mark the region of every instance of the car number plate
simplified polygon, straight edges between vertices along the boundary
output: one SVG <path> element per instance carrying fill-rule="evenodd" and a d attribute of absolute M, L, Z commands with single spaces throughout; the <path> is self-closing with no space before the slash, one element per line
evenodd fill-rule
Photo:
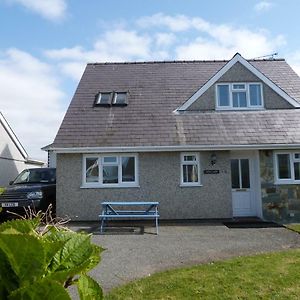
<path fill-rule="evenodd" d="M 18 207 L 18 202 L 9 202 L 7 203 L 2 203 L 2 207 Z"/>

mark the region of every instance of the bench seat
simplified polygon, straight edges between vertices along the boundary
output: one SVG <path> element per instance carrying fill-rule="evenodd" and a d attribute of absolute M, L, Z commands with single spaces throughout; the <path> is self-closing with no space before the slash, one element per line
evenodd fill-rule
<path fill-rule="evenodd" d="M 111 214 L 102 214 L 98 216 L 101 218 L 133 218 L 159 218 L 159 215 L 154 213 L 152 214 L 146 214 L 148 215 L 142 214 L 117 214 L 119 215 Z"/>

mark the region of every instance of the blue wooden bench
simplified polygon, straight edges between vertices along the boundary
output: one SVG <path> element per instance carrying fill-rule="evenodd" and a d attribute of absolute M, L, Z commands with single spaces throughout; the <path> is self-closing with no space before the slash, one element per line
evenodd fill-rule
<path fill-rule="evenodd" d="M 126 219 L 130 218 L 143 219 L 155 219 L 156 233 L 158 236 L 158 221 L 159 217 L 158 208 L 159 202 L 138 202 L 102 202 L 102 212 L 99 216 L 101 221 L 101 233 L 103 232 L 104 226 L 106 221 L 110 219 L 122 219 L 120 218 Z M 134 207 L 134 210 L 130 210 L 129 207 Z"/>

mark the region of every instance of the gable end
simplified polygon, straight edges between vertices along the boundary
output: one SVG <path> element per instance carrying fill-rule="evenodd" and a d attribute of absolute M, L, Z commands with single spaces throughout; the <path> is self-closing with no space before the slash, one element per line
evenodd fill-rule
<path fill-rule="evenodd" d="M 280 88 L 273 82 L 263 74 L 256 68 L 246 60 L 238 53 L 234 57 L 211 78 L 196 92 L 181 106 L 176 109 L 175 112 L 185 111 L 196 101 L 222 77 L 236 64 L 239 63 L 247 69 L 256 77 L 260 79 L 263 83 L 269 87 L 281 97 L 284 99 L 294 107 L 298 108 L 300 105 L 296 100 L 291 97 L 284 91 Z"/>

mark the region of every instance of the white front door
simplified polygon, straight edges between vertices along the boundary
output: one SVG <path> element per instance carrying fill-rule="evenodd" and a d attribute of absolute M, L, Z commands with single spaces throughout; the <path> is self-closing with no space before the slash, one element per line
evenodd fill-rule
<path fill-rule="evenodd" d="M 231 159 L 231 175 L 232 195 L 233 217 L 241 216 L 256 216 L 256 203 L 255 174 L 254 158 L 251 154 L 243 154 L 233 155 Z"/>

